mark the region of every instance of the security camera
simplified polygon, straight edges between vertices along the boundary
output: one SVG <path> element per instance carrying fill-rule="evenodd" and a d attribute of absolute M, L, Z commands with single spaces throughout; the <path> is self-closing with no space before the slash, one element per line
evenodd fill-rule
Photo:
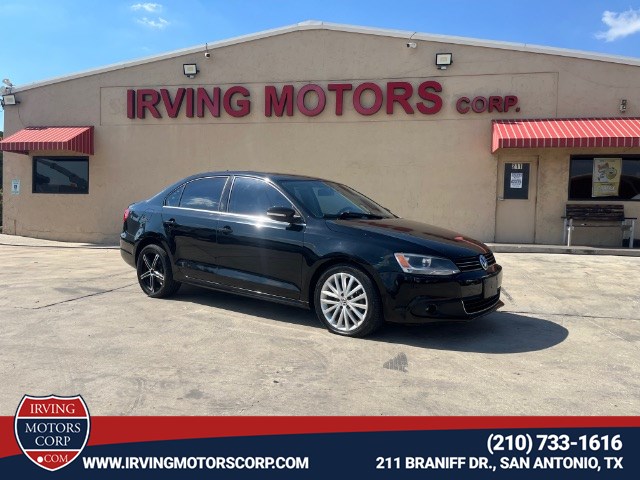
<path fill-rule="evenodd" d="M 417 43 L 415 42 L 407 42 L 406 45 L 407 48 L 415 48 L 413 49 L 417 48 Z"/>
<path fill-rule="evenodd" d="M 211 53 L 207 51 L 204 53 L 204 57 L 206 58 L 210 58 L 211 57 Z"/>

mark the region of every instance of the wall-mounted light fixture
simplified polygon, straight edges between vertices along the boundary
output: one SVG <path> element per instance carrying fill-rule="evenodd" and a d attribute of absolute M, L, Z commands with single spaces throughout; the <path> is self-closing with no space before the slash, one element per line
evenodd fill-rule
<path fill-rule="evenodd" d="M 3 108 L 4 107 L 8 105 L 15 105 L 21 103 L 16 99 L 15 94 L 4 94 L 0 99 L 0 104 Z"/>
<path fill-rule="evenodd" d="M 437 53 L 436 56 L 436 65 L 438 69 L 443 70 L 448 69 L 446 68 L 452 64 L 452 53 Z"/>
<path fill-rule="evenodd" d="M 411 48 L 413 49 L 417 48 L 417 43 L 415 42 L 410 41 L 406 43 L 407 48 Z"/>
<path fill-rule="evenodd" d="M 189 78 L 193 78 L 197 75 L 198 71 L 197 64 L 183 64 L 183 74 Z"/>
<path fill-rule="evenodd" d="M 16 99 L 15 94 L 8 94 L 3 96 L 1 100 L 3 108 L 6 105 L 15 105 L 19 103 Z"/>
<path fill-rule="evenodd" d="M 1 81 L 5 86 L 0 88 L 0 104 L 3 108 L 6 105 L 15 105 L 21 103 L 16 99 L 15 94 L 12 94 L 13 85 L 12 82 L 6 78 Z"/>

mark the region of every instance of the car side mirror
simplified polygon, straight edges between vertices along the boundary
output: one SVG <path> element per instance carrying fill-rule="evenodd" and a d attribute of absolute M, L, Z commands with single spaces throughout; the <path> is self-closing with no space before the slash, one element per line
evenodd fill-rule
<path fill-rule="evenodd" d="M 270 207 L 267 211 L 267 217 L 273 220 L 278 221 L 292 223 L 294 222 L 294 218 L 296 214 L 295 210 L 289 207 L 280 207 L 276 206 L 274 207 Z"/>

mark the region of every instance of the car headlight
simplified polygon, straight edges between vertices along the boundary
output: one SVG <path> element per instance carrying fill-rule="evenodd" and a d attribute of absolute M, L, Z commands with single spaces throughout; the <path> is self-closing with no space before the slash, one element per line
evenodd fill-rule
<path fill-rule="evenodd" d="M 429 275 L 449 275 L 456 274 L 460 272 L 454 263 L 448 259 L 432 256 L 414 254 L 398 253 L 394 253 L 395 257 L 402 270 L 406 273 L 422 274 Z"/>

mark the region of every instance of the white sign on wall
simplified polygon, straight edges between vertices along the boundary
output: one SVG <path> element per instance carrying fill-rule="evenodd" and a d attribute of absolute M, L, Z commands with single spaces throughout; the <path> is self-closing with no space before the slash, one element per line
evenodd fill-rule
<path fill-rule="evenodd" d="M 11 194 L 15 194 L 16 195 L 20 193 L 20 180 L 18 179 L 13 179 L 11 182 Z"/>
<path fill-rule="evenodd" d="M 513 173 L 512 171 L 511 175 L 510 184 L 510 188 L 516 188 L 520 189 L 523 188 L 523 173 Z"/>

